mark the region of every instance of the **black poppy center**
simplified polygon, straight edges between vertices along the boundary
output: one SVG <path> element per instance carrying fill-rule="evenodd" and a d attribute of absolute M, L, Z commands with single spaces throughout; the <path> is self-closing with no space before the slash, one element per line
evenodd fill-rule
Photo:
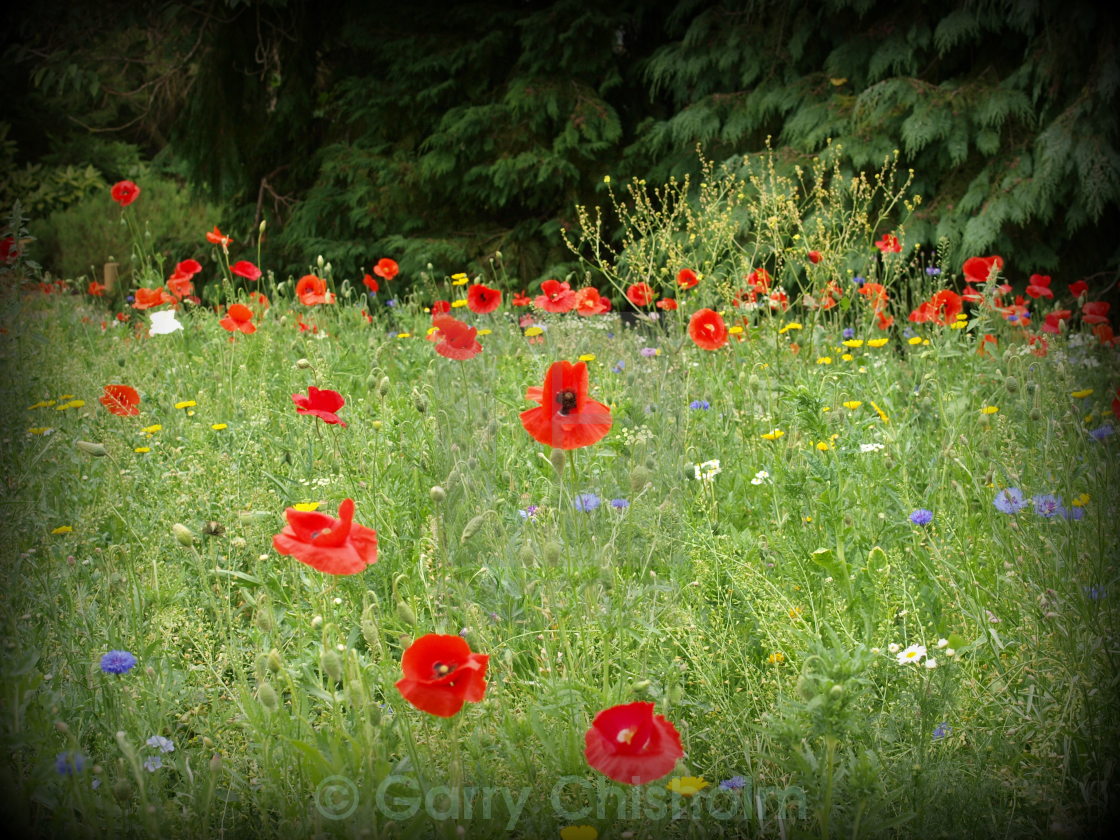
<path fill-rule="evenodd" d="M 433 673 L 433 677 L 437 679 L 445 676 L 454 670 L 454 666 L 439 662 L 435 662 L 432 667 Z"/>
<path fill-rule="evenodd" d="M 577 396 L 575 392 L 571 390 L 564 390 L 556 393 L 556 400 L 560 406 L 560 413 L 566 415 L 575 410 L 577 406 Z"/>

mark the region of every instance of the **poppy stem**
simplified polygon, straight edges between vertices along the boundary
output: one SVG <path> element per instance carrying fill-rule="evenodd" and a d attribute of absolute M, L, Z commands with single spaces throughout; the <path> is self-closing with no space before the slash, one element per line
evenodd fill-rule
<path fill-rule="evenodd" d="M 463 396 L 467 411 L 468 426 L 472 431 L 474 426 L 470 384 L 464 360 L 458 362 L 461 375 L 463 379 Z"/>

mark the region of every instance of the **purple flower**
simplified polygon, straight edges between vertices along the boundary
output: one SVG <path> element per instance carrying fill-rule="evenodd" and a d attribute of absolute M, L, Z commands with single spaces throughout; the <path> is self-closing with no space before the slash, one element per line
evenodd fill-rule
<path fill-rule="evenodd" d="M 746 785 L 746 779 L 741 776 L 737 775 L 720 782 L 719 788 L 725 790 L 738 790 L 744 788 Z"/>
<path fill-rule="evenodd" d="M 1088 432 L 1091 437 L 1097 441 L 1101 441 L 1110 436 L 1114 433 L 1114 428 L 1110 423 L 1106 423 L 1101 426 Z"/>
<path fill-rule="evenodd" d="M 937 276 L 941 274 L 941 268 L 933 266 L 930 266 L 925 269 L 926 274 L 929 276 Z"/>
<path fill-rule="evenodd" d="M 114 674 L 124 674 L 131 670 L 137 663 L 136 657 L 127 651 L 116 650 L 112 650 L 103 655 L 100 661 L 100 667 L 103 672 Z"/>
<path fill-rule="evenodd" d="M 1095 585 L 1093 585 L 1084 587 L 1085 595 L 1091 600 L 1097 600 L 1106 597 L 1107 593 L 1104 589 Z"/>
<path fill-rule="evenodd" d="M 932 734 L 932 739 L 939 740 L 952 732 L 951 727 L 945 722 L 941 722 L 934 730 Z"/>
<path fill-rule="evenodd" d="M 920 526 L 924 526 L 930 523 L 933 518 L 933 512 L 927 509 L 915 509 L 909 516 L 910 521 L 915 524 Z"/>
<path fill-rule="evenodd" d="M 1037 494 L 1031 498 L 1032 500 L 1036 514 L 1045 518 L 1052 518 L 1057 515 L 1064 515 L 1064 507 L 1062 503 L 1061 497 L 1053 494 Z"/>
<path fill-rule="evenodd" d="M 162 767 L 162 758 L 157 755 L 155 756 L 150 756 L 144 760 L 143 765 L 148 772 L 153 773 Z"/>
<path fill-rule="evenodd" d="M 916 335 L 912 329 L 906 326 L 903 331 L 902 336 L 904 339 L 908 339 Z"/>
<path fill-rule="evenodd" d="M 852 278 L 852 282 L 859 287 L 865 283 L 865 278 L 857 275 Z"/>
<path fill-rule="evenodd" d="M 709 410 L 711 406 L 709 401 L 705 400 L 695 400 L 689 403 L 689 408 L 693 410 Z"/>
<path fill-rule="evenodd" d="M 398 305 L 396 299 L 388 299 L 384 302 L 387 307 L 394 308 Z"/>
<path fill-rule="evenodd" d="M 1085 516 L 1084 508 L 1077 506 L 1073 506 L 1068 508 L 1062 508 L 1061 514 L 1066 520 L 1079 521 Z"/>
<path fill-rule="evenodd" d="M 625 368 L 625 362 L 620 360 L 612 367 L 612 371 L 616 373 L 621 373 Z"/>
<path fill-rule="evenodd" d="M 842 338 L 845 340 L 849 340 L 855 338 L 855 329 L 850 327 L 842 329 Z"/>
<path fill-rule="evenodd" d="M 517 511 L 523 520 L 528 520 L 536 516 L 540 506 L 534 505 L 530 505 L 525 509 Z"/>
<path fill-rule="evenodd" d="M 67 751 L 58 754 L 56 758 L 55 767 L 58 774 L 66 776 L 73 775 L 83 772 L 86 762 L 86 757 L 79 752 L 75 751 Z"/>
<path fill-rule="evenodd" d="M 611 499 L 610 503 L 611 507 L 619 510 L 623 510 L 629 507 L 630 504 L 628 500 L 624 498 Z"/>
<path fill-rule="evenodd" d="M 575 508 L 582 512 L 590 512 L 598 508 L 601 503 L 601 498 L 592 492 L 578 494 L 575 498 L 574 503 Z"/>
<path fill-rule="evenodd" d="M 639 352 L 643 356 L 648 358 L 656 356 L 658 352 L 657 348 L 649 347 L 644 347 L 646 348 L 641 348 Z"/>
<path fill-rule="evenodd" d="M 1026 507 L 1028 503 L 1025 499 L 1022 491 L 1017 488 L 1011 487 L 998 491 L 995 497 L 994 502 L 995 507 L 1001 512 L 1007 514 L 1014 514 Z"/>
<path fill-rule="evenodd" d="M 169 739 L 163 736 L 155 735 L 146 740 L 147 745 L 153 747 L 157 748 L 163 753 L 172 752 L 175 748 L 173 742 Z"/>

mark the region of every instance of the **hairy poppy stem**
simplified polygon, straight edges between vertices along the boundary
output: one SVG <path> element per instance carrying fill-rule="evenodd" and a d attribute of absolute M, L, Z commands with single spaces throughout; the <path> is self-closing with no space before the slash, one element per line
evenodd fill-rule
<path fill-rule="evenodd" d="M 474 427 L 470 384 L 464 361 L 460 359 L 459 364 L 460 374 L 463 379 L 463 397 L 467 411 L 468 426 L 472 431 Z"/>

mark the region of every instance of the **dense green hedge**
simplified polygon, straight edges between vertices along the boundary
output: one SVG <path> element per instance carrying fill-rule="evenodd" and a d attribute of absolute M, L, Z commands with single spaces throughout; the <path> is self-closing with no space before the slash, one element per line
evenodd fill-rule
<path fill-rule="evenodd" d="M 47 9 L 6 55 L 37 85 L 28 96 L 40 110 L 64 106 L 146 148 L 182 160 L 191 179 L 233 208 L 223 222 L 244 243 L 263 216 L 273 231 L 266 249 L 274 267 L 295 272 L 321 252 L 347 275 L 387 254 L 399 259 L 406 279 L 433 262 L 438 273 L 481 264 L 496 250 L 525 281 L 561 272 L 574 263 L 557 233 L 579 203 L 603 203 L 602 176 L 657 179 L 697 169 L 696 146 L 716 161 L 761 150 L 769 136 L 784 163 L 796 165 L 831 142 L 842 144 L 849 168 L 875 168 L 896 148 L 924 200 L 908 227 L 911 241 L 949 240 L 951 265 L 972 254 L 1000 252 L 1016 274 L 1044 271 L 1065 279 L 1116 270 L 1120 157 L 1117 153 L 1117 27 L 1093 2 L 883 2 L 852 0 L 717 3 L 695 0 L 601 4 L 507 0 L 387 5 L 340 1 L 327 11 L 307 3 L 199 0 L 153 11 L 86 11 L 94 23 L 78 26 L 82 12 Z M 148 64 L 112 62 L 105 54 L 112 44 L 142 51 L 145 43 L 159 54 Z M 104 77 L 135 94 L 129 100 L 94 82 Z"/>

